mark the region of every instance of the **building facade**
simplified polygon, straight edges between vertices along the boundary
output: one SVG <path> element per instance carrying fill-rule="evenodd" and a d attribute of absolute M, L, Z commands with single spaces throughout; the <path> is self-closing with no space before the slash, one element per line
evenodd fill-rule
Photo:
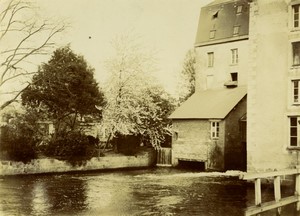
<path fill-rule="evenodd" d="M 246 121 L 247 87 L 249 43 L 248 37 L 249 29 L 249 2 L 232 0 L 218 0 L 202 8 L 201 11 L 195 45 L 196 55 L 196 93 L 180 106 L 170 117 L 173 121 L 173 125 L 175 132 L 172 144 L 172 157 L 173 165 L 177 165 L 181 161 L 196 161 L 205 163 L 206 169 L 220 170 L 237 169 L 246 170 L 246 142 L 245 138 L 246 128 Z"/>
<path fill-rule="evenodd" d="M 300 0 L 256 0 L 251 2 L 250 7 L 249 46 L 249 66 L 248 87 L 247 128 L 248 132 L 247 141 L 247 170 L 252 171 L 282 169 L 290 168 L 299 164 L 300 160 L 299 156 L 300 144 L 300 111 L 299 96 L 300 64 L 299 60 L 300 52 L 300 31 L 299 18 Z"/>

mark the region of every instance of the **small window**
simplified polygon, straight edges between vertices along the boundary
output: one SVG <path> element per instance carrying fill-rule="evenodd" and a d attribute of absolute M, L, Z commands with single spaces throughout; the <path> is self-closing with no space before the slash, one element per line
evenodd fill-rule
<path fill-rule="evenodd" d="M 215 121 L 212 121 L 211 124 L 211 137 L 212 139 L 216 139 L 219 138 L 219 122 Z"/>
<path fill-rule="evenodd" d="M 300 146 L 299 137 L 300 139 L 299 132 L 299 123 L 300 117 L 298 116 L 294 116 L 289 118 L 290 123 L 289 128 L 289 136 L 290 140 L 289 141 L 289 145 L 293 147 L 298 147 Z"/>
<path fill-rule="evenodd" d="M 239 34 L 240 26 L 234 26 L 233 29 L 233 36 L 238 36 Z"/>
<path fill-rule="evenodd" d="M 241 14 L 242 13 L 242 9 L 243 7 L 244 6 L 240 5 L 236 7 L 238 8 L 237 9 L 236 14 Z"/>
<path fill-rule="evenodd" d="M 216 30 L 211 30 L 210 33 L 209 37 L 210 39 L 214 39 L 215 38 Z"/>
<path fill-rule="evenodd" d="M 293 26 L 294 28 L 298 28 L 299 26 L 299 12 L 300 4 L 296 4 L 298 5 L 294 5 L 292 6 L 293 14 Z"/>
<path fill-rule="evenodd" d="M 219 11 L 218 11 L 214 13 L 212 17 L 212 19 L 217 19 L 218 17 L 218 15 Z"/>
<path fill-rule="evenodd" d="M 212 52 L 207 53 L 208 55 L 208 67 L 213 67 L 214 63 L 214 53 Z"/>
<path fill-rule="evenodd" d="M 231 64 L 238 64 L 238 49 L 231 49 Z"/>
<path fill-rule="evenodd" d="M 300 65 L 300 42 L 294 42 L 293 44 L 292 42 L 293 60 L 293 65 L 296 66 Z"/>
<path fill-rule="evenodd" d="M 231 74 L 231 81 L 238 81 L 238 73 L 236 72 L 232 73 Z"/>
<path fill-rule="evenodd" d="M 292 91 L 293 97 L 292 101 L 293 99 L 293 104 L 300 104 L 300 100 L 298 99 L 300 99 L 299 90 L 300 84 L 300 80 L 292 80 Z"/>

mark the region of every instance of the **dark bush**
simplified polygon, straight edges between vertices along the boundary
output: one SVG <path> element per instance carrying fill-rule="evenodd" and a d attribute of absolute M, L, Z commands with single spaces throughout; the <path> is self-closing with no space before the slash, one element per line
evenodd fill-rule
<path fill-rule="evenodd" d="M 26 163 L 37 157 L 36 148 L 37 145 L 40 141 L 36 135 L 37 129 L 33 125 L 34 120 L 30 116 L 24 115 L 17 115 L 6 125 L 1 127 L 0 149 L 1 153 L 1 158 L 5 160 L 20 161 Z"/>
<path fill-rule="evenodd" d="M 57 135 L 52 137 L 49 142 L 46 146 L 44 150 L 44 154 L 50 157 L 54 157 L 63 160 L 65 160 L 73 165 L 81 164 L 88 160 L 93 156 L 93 152 L 95 148 L 95 144 L 94 143 L 90 143 L 89 140 L 88 136 L 79 131 L 72 131 L 70 132 L 66 132 L 58 134 Z"/>
<path fill-rule="evenodd" d="M 139 150 L 139 148 L 141 141 L 141 136 L 135 135 L 117 135 L 112 141 L 113 145 L 117 147 L 117 152 L 121 153 L 125 155 L 130 156 L 137 154 Z"/>

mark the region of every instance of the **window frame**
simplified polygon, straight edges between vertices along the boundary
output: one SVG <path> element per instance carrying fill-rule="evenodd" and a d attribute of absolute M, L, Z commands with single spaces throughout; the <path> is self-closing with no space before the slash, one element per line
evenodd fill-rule
<path fill-rule="evenodd" d="M 288 148 L 300 148 L 300 116 L 288 116 L 289 121 L 288 122 L 289 128 L 288 137 L 289 139 L 288 144 Z M 292 119 L 295 119 L 296 126 L 292 124 Z M 296 141 L 295 145 L 294 146 L 294 142 Z M 295 130 L 292 130 L 293 129 Z M 293 131 L 295 132 L 292 132 Z M 292 141 L 293 140 L 295 141 Z"/>
<path fill-rule="evenodd" d="M 214 39 L 216 35 L 216 30 L 211 30 L 209 34 L 209 39 Z"/>
<path fill-rule="evenodd" d="M 300 66 L 300 41 L 296 41 L 292 42 L 292 66 L 295 67 Z"/>
<path fill-rule="evenodd" d="M 297 4 L 293 4 L 292 7 L 292 26 L 295 30 L 296 29 L 300 28 L 300 5 L 298 2 Z M 297 12 L 295 12 L 295 10 L 297 7 Z"/>
<path fill-rule="evenodd" d="M 220 121 L 210 121 L 210 135 L 211 139 L 219 139 L 220 137 Z"/>
<path fill-rule="evenodd" d="M 236 8 L 236 13 L 237 15 L 242 14 L 243 6 L 244 5 L 238 5 Z"/>
<path fill-rule="evenodd" d="M 292 79 L 291 81 L 291 85 L 292 103 L 294 105 L 300 105 L 300 79 Z"/>
<path fill-rule="evenodd" d="M 207 53 L 208 61 L 208 67 L 213 67 L 214 65 L 214 52 L 209 52 Z"/>
<path fill-rule="evenodd" d="M 237 57 L 239 57 L 238 54 L 238 49 L 236 48 L 232 49 L 231 50 L 231 64 L 233 65 L 237 65 L 238 63 L 239 58 Z"/>
<path fill-rule="evenodd" d="M 239 35 L 240 27 L 239 25 L 235 25 L 237 26 L 233 26 L 233 36 L 238 36 Z"/>
<path fill-rule="evenodd" d="M 231 81 L 237 82 L 238 80 L 238 72 L 232 72 L 230 73 L 231 79 Z"/>

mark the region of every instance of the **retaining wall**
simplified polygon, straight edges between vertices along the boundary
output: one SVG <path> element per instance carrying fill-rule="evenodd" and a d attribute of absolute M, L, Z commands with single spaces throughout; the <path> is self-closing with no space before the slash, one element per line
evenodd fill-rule
<path fill-rule="evenodd" d="M 0 176 L 11 175 L 31 174 L 52 173 L 70 172 L 79 171 L 105 170 L 107 169 L 130 168 L 147 167 L 152 166 L 155 162 L 155 151 L 149 151 L 140 153 L 135 156 L 127 156 L 119 155 L 99 157 L 95 157 L 91 159 L 82 165 L 78 166 L 73 166 L 66 162 L 55 159 L 48 158 L 32 160 L 30 163 L 25 164 L 21 162 L 5 161 L 0 161 Z"/>

